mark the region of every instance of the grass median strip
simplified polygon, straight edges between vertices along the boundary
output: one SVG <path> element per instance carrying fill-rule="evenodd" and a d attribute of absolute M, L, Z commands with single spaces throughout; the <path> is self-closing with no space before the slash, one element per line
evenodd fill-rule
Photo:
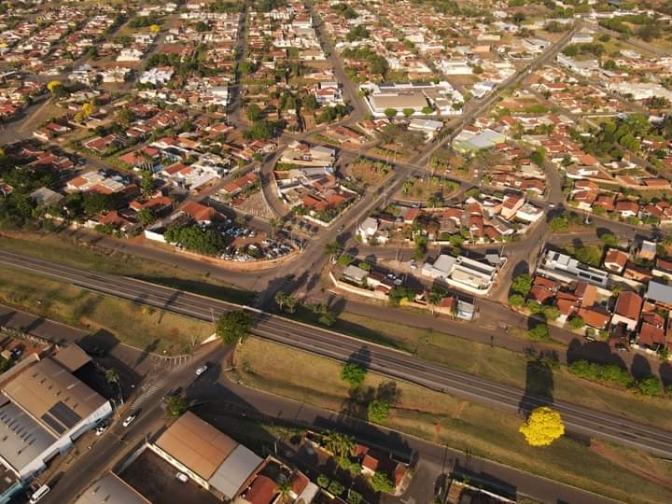
<path fill-rule="evenodd" d="M 672 401 L 666 398 L 647 398 L 636 396 L 631 392 L 609 387 L 585 380 L 571 374 L 565 365 L 554 366 L 542 373 L 524 354 L 472 341 L 435 331 L 402 325 L 342 312 L 335 326 L 336 330 L 349 329 L 349 334 L 359 334 L 365 339 L 386 343 L 413 353 L 422 359 L 439 363 L 449 368 L 466 372 L 492 381 L 526 390 L 532 389 L 551 399 L 562 400 L 672 430 Z"/>
<path fill-rule="evenodd" d="M 0 303 L 16 307 L 35 314 L 94 332 L 105 331 L 121 342 L 128 344 L 143 350 L 170 355 L 189 353 L 194 345 L 206 338 L 213 332 L 213 325 L 154 308 L 99 294 L 67 284 L 15 270 L 0 268 Z"/>
<path fill-rule="evenodd" d="M 144 259 L 100 246 L 80 244 L 62 235 L 52 234 L 25 233 L 20 236 L 8 236 L 4 234 L 0 239 L 0 249 L 10 252 L 23 254 L 81 269 L 86 269 L 114 275 L 127 276 L 227 301 L 243 304 L 250 302 L 253 296 L 252 292 L 242 290 L 224 282 L 218 281 L 201 274 L 148 259 Z"/>
<path fill-rule="evenodd" d="M 566 437 L 543 449 L 529 447 L 517 430 L 523 419 L 514 414 L 494 410 L 481 405 L 405 383 L 397 383 L 398 394 L 386 426 L 441 444 L 469 451 L 473 454 L 624 501 L 640 503 L 672 502 L 672 468 L 645 454 L 630 449 L 610 447 L 601 442 L 594 442 L 589 447 L 583 442 Z M 366 410 L 365 406 L 349 400 L 348 386 L 339 377 L 341 365 L 334 361 L 260 339 L 250 338 L 242 345 L 237 356 L 238 362 L 235 373 L 242 383 L 323 408 L 362 417 Z M 368 372 L 363 387 L 377 388 L 391 381 L 383 376 Z M 278 365 L 278 363 L 295 363 L 292 365 Z"/>

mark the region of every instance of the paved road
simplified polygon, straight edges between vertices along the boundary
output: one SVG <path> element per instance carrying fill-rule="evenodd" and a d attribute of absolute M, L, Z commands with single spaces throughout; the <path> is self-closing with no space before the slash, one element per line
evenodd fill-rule
<path fill-rule="evenodd" d="M 280 343 L 313 353 L 342 361 L 348 360 L 361 363 L 373 371 L 439 391 L 456 395 L 488 405 L 514 412 L 546 404 L 542 401 L 528 396 L 523 397 L 523 390 L 496 384 L 467 374 L 450 370 L 438 365 L 422 361 L 407 354 L 363 342 L 340 334 L 257 311 L 253 334 Z M 240 307 L 232 304 L 132 279 L 89 272 L 11 253 L 0 252 L 0 264 L 55 278 L 87 289 L 149 305 L 184 315 L 208 321 L 226 311 Z M 583 434 L 598 437 L 650 452 L 661 457 L 672 458 L 672 433 L 615 416 L 580 407 L 564 402 L 555 402 L 552 406 L 561 413 L 568 429 Z"/>

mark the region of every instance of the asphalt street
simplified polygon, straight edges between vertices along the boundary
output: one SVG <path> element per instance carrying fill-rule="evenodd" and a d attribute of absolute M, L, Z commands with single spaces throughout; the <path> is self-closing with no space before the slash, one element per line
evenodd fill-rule
<path fill-rule="evenodd" d="M 327 330 L 296 322 L 255 310 L 257 314 L 253 334 L 306 351 L 338 360 L 357 362 L 376 372 L 395 378 L 513 412 L 546 404 L 542 401 L 524 394 L 522 390 L 497 384 L 463 373 L 450 370 L 438 365 L 422 361 L 408 354 L 371 344 Z M 132 279 L 89 272 L 15 254 L 0 251 L 0 264 L 48 276 L 88 289 L 156 307 L 184 315 L 208 321 L 228 310 L 240 308 L 236 305 Z M 561 413 L 567 429 L 582 434 L 597 437 L 647 451 L 661 457 L 672 458 L 672 436 L 669 432 L 620 417 L 557 401 L 552 406 Z"/>

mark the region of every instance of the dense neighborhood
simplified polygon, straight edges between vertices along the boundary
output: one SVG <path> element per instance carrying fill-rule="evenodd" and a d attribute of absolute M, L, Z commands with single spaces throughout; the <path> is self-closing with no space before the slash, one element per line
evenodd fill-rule
<path fill-rule="evenodd" d="M 176 0 L 172 1 L 0 0 L 0 457 L 0 503 L 76 503 L 397 504 L 672 502 L 672 481 L 664 461 L 671 457 L 672 321 L 672 4 L 665 0 L 477 0 Z"/>

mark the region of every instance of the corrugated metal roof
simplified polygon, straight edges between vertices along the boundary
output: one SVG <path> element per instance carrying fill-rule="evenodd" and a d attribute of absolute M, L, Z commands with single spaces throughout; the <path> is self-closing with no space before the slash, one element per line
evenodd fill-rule
<path fill-rule="evenodd" d="M 648 289 L 646 295 L 646 299 L 652 300 L 664 303 L 672 303 L 672 286 L 652 281 L 648 285 Z"/>
<path fill-rule="evenodd" d="M 18 473 L 56 441 L 55 437 L 14 403 L 8 401 L 6 397 L 2 394 L 2 402 L 6 401 L 0 408 L 0 456 Z"/>
<path fill-rule="evenodd" d="M 156 443 L 158 447 L 205 480 L 209 479 L 226 459 L 232 454 L 238 445 L 238 443 L 191 412 L 187 412 L 182 416 L 162 434 Z"/>
<path fill-rule="evenodd" d="M 113 473 L 108 473 L 90 486 L 86 490 L 75 502 L 75 504 L 150 504 L 150 501 L 146 499 L 128 484 Z"/>
<path fill-rule="evenodd" d="M 45 420 L 43 427 L 50 429 L 54 434 L 61 435 L 60 429 L 54 427 L 51 417 L 60 422 L 67 430 L 73 426 L 72 419 L 77 418 L 86 418 L 105 403 L 105 399 L 73 375 L 61 365 L 52 359 L 47 358 L 24 370 L 4 387 L 3 391 L 10 399 L 34 418 L 43 418 L 47 413 L 50 420 Z"/>
<path fill-rule="evenodd" d="M 220 492 L 228 499 L 232 499 L 239 492 L 241 488 L 257 469 L 262 464 L 263 460 L 246 447 L 239 445 L 221 465 L 209 480 L 209 484 Z"/>

